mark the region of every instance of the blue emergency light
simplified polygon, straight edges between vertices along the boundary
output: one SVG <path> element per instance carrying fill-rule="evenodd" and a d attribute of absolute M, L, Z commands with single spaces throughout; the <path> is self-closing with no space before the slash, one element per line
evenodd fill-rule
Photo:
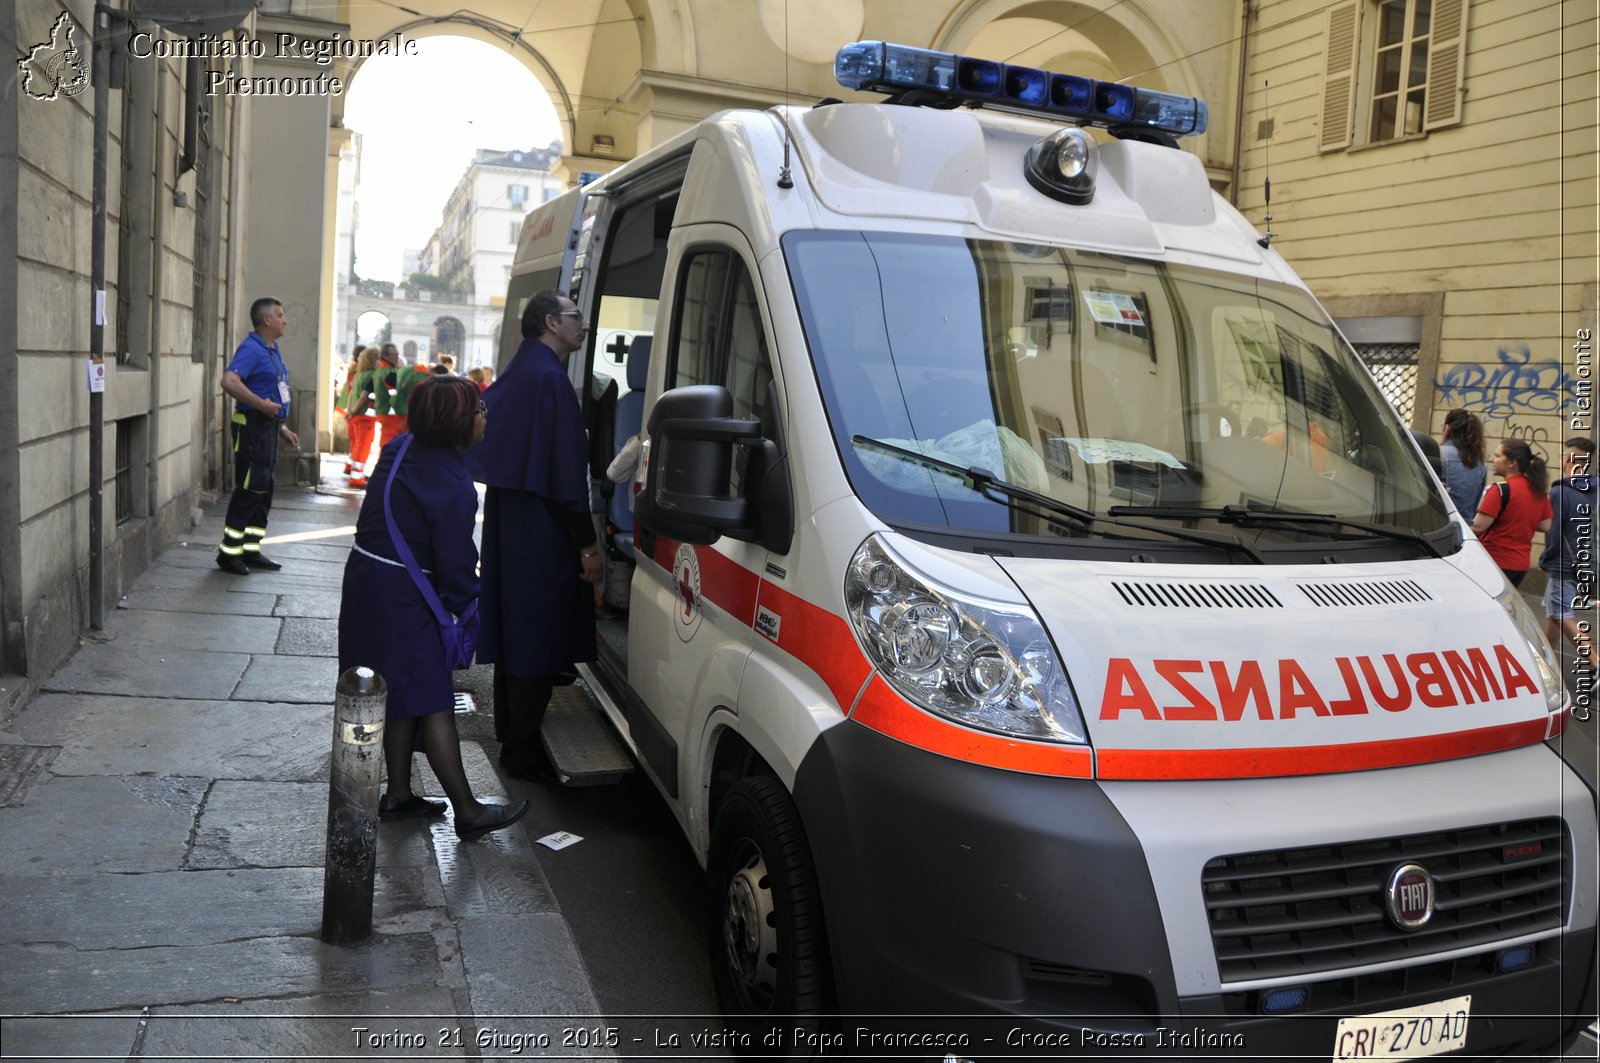
<path fill-rule="evenodd" d="M 842 46 L 836 57 L 836 80 L 849 89 L 938 98 L 951 104 L 992 105 L 1033 112 L 1109 130 L 1118 135 L 1152 134 L 1163 140 L 1204 133 L 1209 116 L 1205 103 L 1197 98 L 880 41 L 858 41 Z"/>

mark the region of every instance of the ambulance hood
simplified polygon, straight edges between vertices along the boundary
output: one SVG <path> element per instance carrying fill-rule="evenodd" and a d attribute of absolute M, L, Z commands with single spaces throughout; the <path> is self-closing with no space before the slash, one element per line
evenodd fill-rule
<path fill-rule="evenodd" d="M 1411 563 L 1399 574 L 1393 564 L 1303 567 L 1277 566 L 1236 574 L 1192 566 L 1082 566 L 1035 558 L 997 558 L 1046 625 L 1074 686 L 1101 778 L 1216 778 L 1354 770 L 1449 759 L 1543 741 L 1553 728 L 1534 652 L 1505 609 L 1470 576 L 1445 559 Z"/>

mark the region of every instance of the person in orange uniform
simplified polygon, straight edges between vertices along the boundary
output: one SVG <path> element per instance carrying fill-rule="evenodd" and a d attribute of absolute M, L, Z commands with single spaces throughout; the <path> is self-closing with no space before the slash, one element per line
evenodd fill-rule
<path fill-rule="evenodd" d="M 348 437 L 350 419 L 346 408 L 352 384 L 357 372 L 357 360 L 353 358 L 346 368 L 343 384 L 339 386 L 334 398 L 334 411 L 340 416 L 345 418 Z M 351 453 L 347 453 L 343 473 L 346 477 L 350 476 L 353 470 L 353 457 Z"/>
<path fill-rule="evenodd" d="M 408 400 L 411 392 L 419 382 L 426 379 L 428 374 L 404 363 L 398 348 L 394 343 L 383 344 L 375 372 L 373 391 L 378 414 L 377 418 L 382 441 L 387 441 L 408 430 Z"/>
<path fill-rule="evenodd" d="M 367 347 L 361 351 L 345 401 L 350 448 L 351 470 L 348 476 L 349 487 L 364 488 L 377 424 L 372 392 L 374 375 L 379 363 L 380 353 L 378 347 Z"/>

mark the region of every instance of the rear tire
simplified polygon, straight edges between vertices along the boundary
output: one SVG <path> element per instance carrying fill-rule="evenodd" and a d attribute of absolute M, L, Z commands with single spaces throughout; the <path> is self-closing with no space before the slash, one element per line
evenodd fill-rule
<path fill-rule="evenodd" d="M 744 778 L 730 789 L 717 812 L 712 833 L 708 872 L 707 924 L 712 972 L 720 1005 L 739 1027 L 753 1035 L 747 1054 L 811 1055 L 804 1044 L 794 1044 L 795 1029 L 817 1031 L 828 994 L 829 969 L 820 893 L 805 834 L 796 809 L 783 785 L 772 776 Z M 779 1044 L 763 1044 L 763 1036 L 776 1028 L 783 1033 Z"/>

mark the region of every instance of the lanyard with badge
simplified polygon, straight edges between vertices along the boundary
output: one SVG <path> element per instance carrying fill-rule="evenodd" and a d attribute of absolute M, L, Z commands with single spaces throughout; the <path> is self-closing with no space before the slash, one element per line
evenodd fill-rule
<path fill-rule="evenodd" d="M 277 419 L 281 422 L 285 420 L 281 409 L 286 409 L 290 401 L 290 391 L 286 366 L 274 346 L 267 348 L 277 379 L 280 407 L 279 415 Z"/>

